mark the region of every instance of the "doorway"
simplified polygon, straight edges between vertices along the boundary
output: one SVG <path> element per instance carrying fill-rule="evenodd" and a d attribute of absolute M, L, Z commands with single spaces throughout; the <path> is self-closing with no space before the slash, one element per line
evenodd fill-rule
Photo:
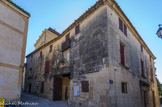
<path fill-rule="evenodd" d="M 29 88 L 28 93 L 31 93 L 31 90 L 32 84 L 29 84 Z"/>
<path fill-rule="evenodd" d="M 62 100 L 62 79 L 58 77 L 54 77 L 54 86 L 53 95 L 53 99 L 54 101 L 58 101 Z"/>
<path fill-rule="evenodd" d="M 70 95 L 70 75 L 69 74 L 67 75 L 55 76 L 54 79 L 54 83 L 53 81 L 54 85 L 52 86 L 54 86 L 53 93 L 53 100 L 55 101 L 68 100 L 68 99 Z"/>

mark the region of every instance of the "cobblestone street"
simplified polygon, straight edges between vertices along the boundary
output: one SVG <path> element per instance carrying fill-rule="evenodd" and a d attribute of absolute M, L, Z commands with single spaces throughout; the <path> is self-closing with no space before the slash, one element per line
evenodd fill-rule
<path fill-rule="evenodd" d="M 67 102 L 68 101 L 50 101 L 50 100 L 39 97 L 38 97 L 24 93 L 23 92 L 21 100 L 22 99 L 21 101 L 24 103 L 26 102 L 31 103 L 31 102 L 38 103 L 35 105 L 24 105 L 21 107 L 70 107 Z"/>

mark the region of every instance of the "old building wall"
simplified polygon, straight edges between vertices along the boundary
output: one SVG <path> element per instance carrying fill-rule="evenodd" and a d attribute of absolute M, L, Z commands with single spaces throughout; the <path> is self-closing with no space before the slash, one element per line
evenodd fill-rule
<path fill-rule="evenodd" d="M 9 100 L 11 101 L 20 99 L 21 88 L 22 76 L 22 71 L 24 63 L 25 50 L 26 46 L 26 42 L 28 26 L 28 21 L 29 15 L 28 15 L 24 13 L 8 2 L 4 0 L 1 0 L 0 3 L 0 39 L 0 47 L 1 45 L 0 52 L 0 94 L 0 98 L 4 98 L 8 101 Z"/>
<path fill-rule="evenodd" d="M 150 59 L 149 50 L 145 51 L 146 47 L 142 44 L 143 48 L 143 52 L 141 52 L 141 40 L 137 39 L 128 22 L 118 11 L 118 13 L 110 5 L 105 3 L 106 4 L 97 9 L 90 15 L 82 21 L 78 23 L 80 27 L 80 33 L 75 34 L 75 26 L 60 38 L 47 46 L 44 47 L 37 51 L 33 54 L 34 64 L 29 66 L 34 66 L 34 75 L 37 75 L 40 79 L 36 78 L 30 82 L 34 84 L 38 81 L 45 81 L 46 90 L 44 94 L 39 94 L 39 95 L 47 98 L 53 100 L 53 94 L 54 85 L 53 87 L 54 76 L 62 76 L 63 74 L 70 73 L 70 97 L 69 101 L 75 106 L 79 106 L 86 107 L 84 106 L 101 107 L 119 107 L 140 107 L 144 106 L 143 95 L 144 95 L 143 91 L 147 91 L 147 96 L 146 101 L 148 107 L 153 107 L 153 102 L 152 91 L 155 91 L 156 105 L 159 106 L 158 93 L 155 78 L 155 74 L 153 74 L 154 78 L 154 82 L 151 81 L 151 70 L 150 72 L 151 65 L 154 71 L 154 67 L 153 56 L 151 62 Z M 65 51 L 62 51 L 62 44 L 65 40 L 65 36 L 70 32 L 71 47 Z M 125 67 L 120 62 L 120 45 L 121 41 L 125 47 Z M 127 26 L 127 37 L 119 28 L 119 16 Z M 50 73 L 44 75 L 45 65 L 45 61 L 50 60 Z M 144 67 L 146 75 L 146 78 L 141 77 L 141 58 L 144 62 Z M 122 83 L 127 83 L 127 93 L 122 93 Z M 52 53 L 49 53 L 49 46 L 53 43 L 53 49 Z M 43 58 L 41 60 L 39 57 L 41 50 L 43 54 Z M 78 91 L 77 96 L 75 92 L 75 91 Z M 62 94 L 63 96 L 65 91 L 63 91 Z M 63 86 L 65 90 L 64 81 Z M 33 89 L 32 91 L 37 90 Z"/>

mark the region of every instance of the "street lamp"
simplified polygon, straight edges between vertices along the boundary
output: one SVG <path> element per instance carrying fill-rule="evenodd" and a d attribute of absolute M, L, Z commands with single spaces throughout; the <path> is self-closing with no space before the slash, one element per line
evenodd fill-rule
<path fill-rule="evenodd" d="M 162 24 L 159 24 L 159 28 L 157 32 L 158 33 L 156 33 L 159 38 L 162 38 L 162 26 L 161 28 Z"/>

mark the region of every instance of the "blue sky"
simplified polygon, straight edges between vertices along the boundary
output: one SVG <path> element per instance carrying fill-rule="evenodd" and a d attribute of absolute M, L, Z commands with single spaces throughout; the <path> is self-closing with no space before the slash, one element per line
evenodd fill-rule
<path fill-rule="evenodd" d="M 64 30 L 82 14 L 96 2 L 98 0 L 13 0 L 13 2 L 14 2 L 23 8 L 31 14 L 29 25 L 27 44 L 26 55 L 33 51 L 34 49 L 34 45 L 36 41 L 39 37 L 44 29 L 50 27 L 54 28 L 55 29 L 60 33 Z M 158 77 L 162 84 L 162 46 L 161 49 L 162 43 L 162 39 L 158 38 L 156 34 L 158 28 L 158 24 L 162 24 L 162 12 L 160 12 L 162 5 L 162 0 L 116 0 L 121 8 L 130 20 L 141 36 L 151 50 L 157 58 L 155 61 L 155 65 L 157 69 L 156 73 Z"/>

